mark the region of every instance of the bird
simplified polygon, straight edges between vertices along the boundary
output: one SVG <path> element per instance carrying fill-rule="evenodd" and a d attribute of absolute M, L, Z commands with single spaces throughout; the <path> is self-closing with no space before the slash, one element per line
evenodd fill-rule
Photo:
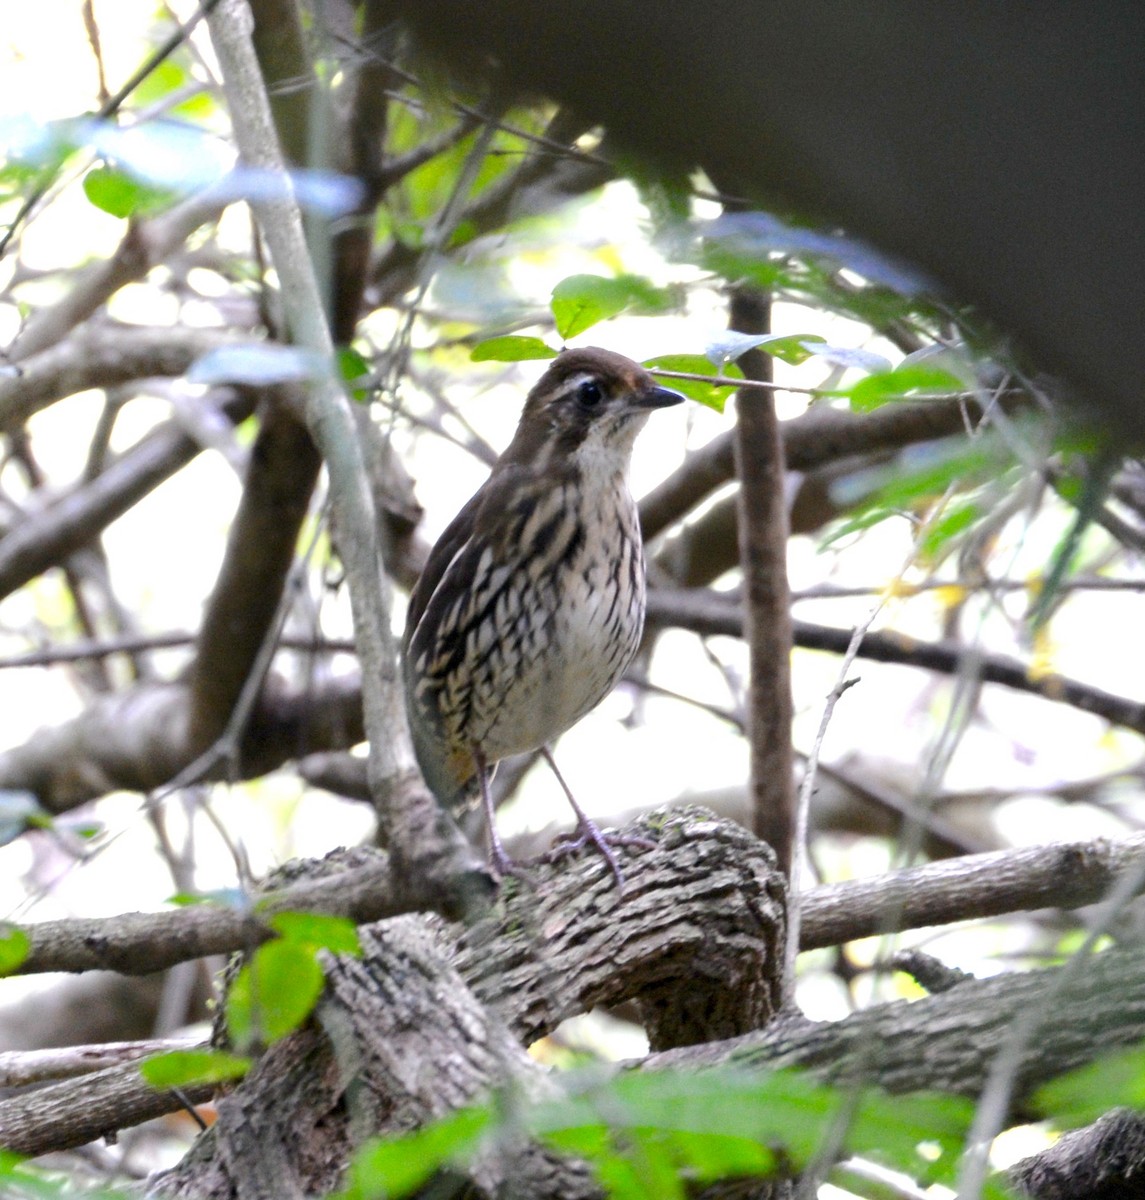
<path fill-rule="evenodd" d="M 644 624 L 646 572 L 637 507 L 627 484 L 633 444 L 652 411 L 683 402 L 682 394 L 660 385 L 644 367 L 619 353 L 593 347 L 560 351 L 527 395 L 516 432 L 488 478 L 437 539 L 410 597 L 402 646 L 404 692 L 416 757 L 429 789 L 455 818 L 481 803 L 485 816 L 490 863 L 497 876 L 516 870 L 496 830 L 489 781 L 499 759 L 541 750 L 577 816 L 579 836 L 569 846 L 596 845 L 623 891 L 623 876 L 608 840 L 577 803 L 555 764 L 550 745 L 609 694 L 638 651 Z"/>

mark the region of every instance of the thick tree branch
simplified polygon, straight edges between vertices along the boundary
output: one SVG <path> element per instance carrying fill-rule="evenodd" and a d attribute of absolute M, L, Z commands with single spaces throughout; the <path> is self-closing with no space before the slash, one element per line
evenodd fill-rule
<path fill-rule="evenodd" d="M 152 377 L 177 377 L 183 375 L 197 358 L 216 347 L 235 341 L 235 336 L 218 330 L 181 327 L 137 328 L 93 323 L 66 340 L 23 364 L 18 375 L 0 379 L 0 430 L 11 431 L 23 424 L 29 417 L 61 399 L 87 389 L 111 387 Z"/>
<path fill-rule="evenodd" d="M 696 813 L 678 812 L 642 827 L 658 839 L 656 850 L 625 853 L 629 892 L 620 899 L 598 857 L 583 853 L 557 867 L 535 867 L 535 887 L 506 887 L 496 910 L 466 930 L 405 918 L 364 929 L 365 958 L 334 964 L 319 1024 L 278 1044 L 220 1111 L 221 1131 L 201 1141 L 169 1183 L 187 1189 L 166 1194 L 212 1196 L 212 1174 L 233 1158 L 218 1141 L 238 1135 L 240 1121 L 262 1122 L 270 1141 L 252 1170 L 281 1159 L 303 1173 L 308 1162 L 327 1174 L 297 1177 L 304 1193 L 332 1187 L 354 1142 L 370 1132 L 415 1126 L 510 1079 L 522 1080 L 516 1047 L 552 1029 L 557 1021 L 593 1005 L 636 1000 L 652 1028 L 676 1043 L 725 1037 L 654 1054 L 636 1066 L 644 1070 L 723 1064 L 761 1068 L 801 1065 L 839 1084 L 859 1079 L 897 1093 L 931 1088 L 975 1097 L 1007 1028 L 1024 1019 L 1055 988 L 1052 1014 L 1022 1065 L 1015 1115 L 1025 1116 L 1025 1099 L 1036 1084 L 1145 1034 L 1145 965 L 1136 949 L 1099 954 L 1063 989 L 1058 968 L 968 981 L 921 1001 L 881 1005 L 837 1022 L 814 1022 L 789 1014 L 742 1036 L 727 1035 L 766 1016 L 771 1000 L 741 983 L 760 974 L 752 959 L 772 963 L 782 928 L 773 858 L 764 847 L 733 826 L 716 824 Z M 94 1136 L 89 1111 L 105 1085 L 99 1074 L 51 1088 L 52 1107 L 25 1097 L 0 1102 L 0 1138 L 31 1154 Z M 140 1081 L 125 1095 L 122 1075 L 108 1074 L 122 1112 L 155 1114 L 172 1101 L 150 1094 Z M 467 1072 L 482 1062 L 480 1088 L 452 1087 L 456 1069 Z M 312 1156 L 304 1149 L 319 1132 L 329 1153 Z M 347 1105 L 347 1078 L 363 1085 L 359 1100 Z M 699 984 L 721 998 L 715 1008 L 694 993 Z M 487 1032 L 499 1026 L 498 1040 L 494 1051 Z"/>
<path fill-rule="evenodd" d="M 200 1039 L 187 1037 L 123 1042 L 102 1043 L 20 1051 L 0 1051 L 0 1088 L 4 1089 L 85 1075 L 127 1063 L 136 1062 L 148 1056 L 178 1048 L 189 1048 L 200 1044 Z"/>
<path fill-rule="evenodd" d="M 1145 856 L 1145 833 L 1120 839 L 1054 844 L 962 856 L 883 875 L 813 888 L 804 896 L 800 950 L 810 950 L 884 933 L 1048 908 L 1071 910 L 1099 902 L 1123 873 Z"/>
<path fill-rule="evenodd" d="M 205 611 L 189 683 L 190 719 L 188 733 L 192 754 L 204 752 L 224 730 L 278 612 L 282 594 L 293 563 L 296 544 L 322 464 L 308 432 L 283 400 L 265 405 L 260 428 L 250 456 L 240 502 L 229 532 L 226 553 Z"/>
<path fill-rule="evenodd" d="M 29 956 L 14 973 L 29 974 L 57 971 L 113 970 L 128 975 L 145 975 L 196 958 L 228 954 L 255 947 L 275 935 L 265 922 L 277 912 L 320 912 L 367 923 L 407 911 L 396 899 L 388 858 L 383 852 L 341 851 L 327 861 L 329 874 L 282 884 L 251 897 L 249 908 L 229 907 L 207 904 L 154 913 L 130 913 L 104 919 L 63 919 L 26 927 L 32 938 Z"/>
<path fill-rule="evenodd" d="M 78 716 L 56 727 L 41 729 L 24 744 L 0 753 L 0 787 L 31 791 L 45 809 L 58 815 L 115 790 L 149 791 L 168 782 L 195 759 L 188 736 L 189 696 L 184 682 L 143 682 L 126 691 L 97 698 Z M 234 762 L 207 764 L 203 778 L 255 778 L 310 750 L 345 748 L 362 741 L 361 692 L 355 680 L 334 679 L 303 691 L 287 692 L 271 686 L 263 691 L 247 725 Z"/>
<path fill-rule="evenodd" d="M 1037 1200 L 1131 1200 L 1141 1194 L 1141 1182 L 1145 1166 L 1145 1121 L 1139 1113 L 1119 1108 L 1108 1113 L 1086 1128 L 1067 1132 L 1050 1148 L 1018 1163 L 1008 1172 L 1009 1181 L 1019 1194 Z"/>
<path fill-rule="evenodd" d="M 871 935 L 1049 908 L 1075 909 L 1099 902 L 1115 880 L 1145 852 L 1145 834 L 1117 840 L 1101 839 L 970 855 L 879 876 L 809 889 L 804 898 L 801 951 L 831 946 Z M 303 884 L 275 881 L 260 896 L 258 913 L 208 906 L 85 920 L 66 919 L 21 927 L 30 936 L 31 952 L 14 974 L 112 969 L 131 974 L 148 974 L 193 958 L 235 952 L 269 936 L 260 918 L 271 911 L 319 911 L 366 921 L 409 910 L 399 895 L 391 893 L 388 861 L 382 853 L 359 850 L 330 857 L 328 871 L 348 870 L 346 863 L 358 863 L 350 873 Z M 702 832 L 736 846 L 735 823 L 710 821 Z"/>

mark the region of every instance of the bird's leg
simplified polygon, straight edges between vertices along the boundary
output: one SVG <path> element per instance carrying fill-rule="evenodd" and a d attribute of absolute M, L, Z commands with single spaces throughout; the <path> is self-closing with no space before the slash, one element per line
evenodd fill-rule
<path fill-rule="evenodd" d="M 478 747 L 473 746 L 471 750 L 479 781 L 488 837 L 490 863 L 498 876 L 509 874 L 519 875 L 521 873 L 507 853 L 496 827 L 494 806 L 489 783 L 490 774 L 485 756 Z"/>
<path fill-rule="evenodd" d="M 625 885 L 623 873 L 613 848 L 617 845 L 632 846 L 648 849 L 655 848 L 655 843 L 648 839 L 615 834 L 606 834 L 592 820 L 577 802 L 556 764 L 554 756 L 548 746 L 543 746 L 540 751 L 552 771 L 577 817 L 579 835 L 563 839 L 547 856 L 549 862 L 592 844 L 606 861 L 615 879 L 619 892 L 623 894 Z"/>

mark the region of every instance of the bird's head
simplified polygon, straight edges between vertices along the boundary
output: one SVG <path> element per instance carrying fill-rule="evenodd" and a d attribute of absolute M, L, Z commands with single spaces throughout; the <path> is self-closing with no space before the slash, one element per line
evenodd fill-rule
<path fill-rule="evenodd" d="M 675 405 L 684 399 L 679 393 L 661 386 L 647 370 L 623 355 L 597 348 L 565 350 L 553 362 L 528 395 L 514 439 L 502 460 L 539 467 L 568 463 L 593 472 L 626 470 L 635 438 L 653 409 Z"/>

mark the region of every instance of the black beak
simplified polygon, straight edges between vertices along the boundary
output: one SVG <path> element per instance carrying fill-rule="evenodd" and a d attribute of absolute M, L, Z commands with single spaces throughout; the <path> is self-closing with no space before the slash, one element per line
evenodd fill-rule
<path fill-rule="evenodd" d="M 664 387 L 652 386 L 635 393 L 631 397 L 631 402 L 634 407 L 653 409 L 671 406 L 682 402 L 686 398 L 680 393 Z"/>

